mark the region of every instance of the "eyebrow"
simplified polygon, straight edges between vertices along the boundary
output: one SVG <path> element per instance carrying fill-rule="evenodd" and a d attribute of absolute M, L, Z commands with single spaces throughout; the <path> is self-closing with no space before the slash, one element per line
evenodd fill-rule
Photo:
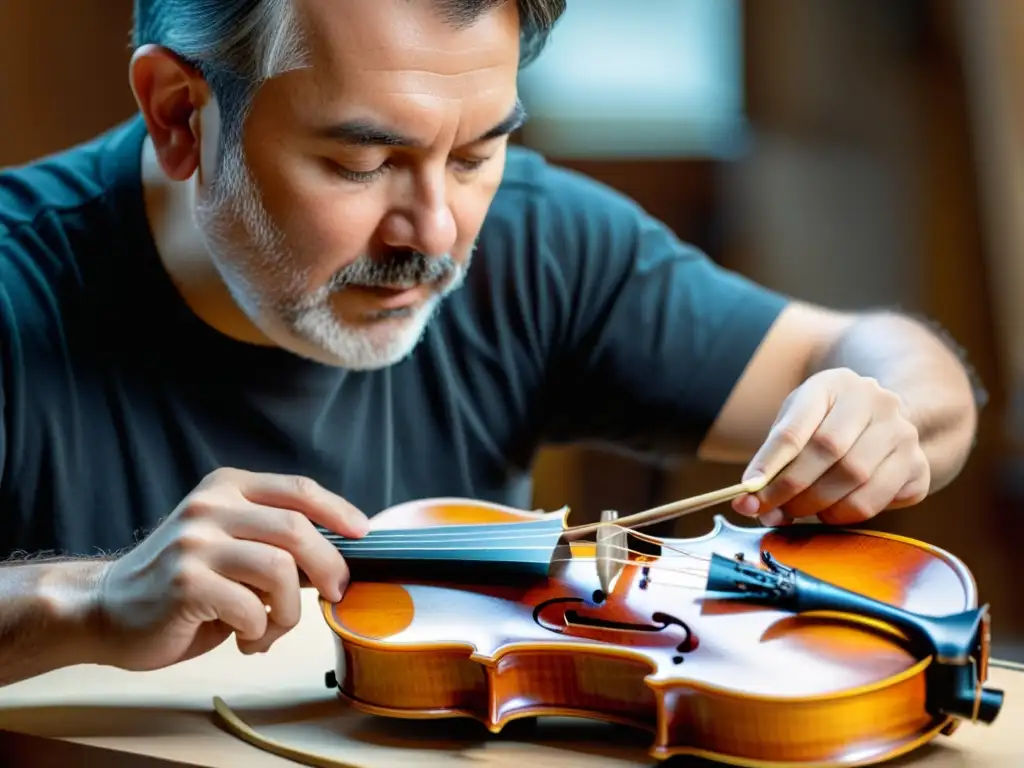
<path fill-rule="evenodd" d="M 322 127 L 314 131 L 319 137 L 354 146 L 386 146 L 415 148 L 422 147 L 421 143 L 383 125 L 368 120 L 356 119 Z M 487 131 L 475 138 L 470 143 L 478 143 L 511 134 L 526 122 L 527 114 L 521 101 L 517 98 L 515 105 L 507 116 Z"/>

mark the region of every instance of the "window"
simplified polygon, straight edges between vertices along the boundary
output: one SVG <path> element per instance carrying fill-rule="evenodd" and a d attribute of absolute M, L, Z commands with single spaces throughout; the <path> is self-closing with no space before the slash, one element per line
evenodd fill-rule
<path fill-rule="evenodd" d="M 568 8 L 540 58 L 520 74 L 520 89 L 530 120 L 523 132 L 524 143 L 561 158 L 613 156 L 684 156 L 721 157 L 736 152 L 743 139 L 742 30 L 740 0 L 569 0 Z"/>

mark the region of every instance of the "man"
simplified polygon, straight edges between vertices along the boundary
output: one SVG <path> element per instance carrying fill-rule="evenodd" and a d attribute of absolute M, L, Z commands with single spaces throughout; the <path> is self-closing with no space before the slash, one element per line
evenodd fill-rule
<path fill-rule="evenodd" d="M 243 652 L 264 651 L 299 619 L 299 571 L 328 599 L 340 600 L 349 572 L 316 524 L 347 537 L 361 537 L 373 512 L 416 496 L 467 496 L 528 507 L 531 459 L 544 442 L 599 441 L 661 456 L 696 450 L 702 457 L 746 462 L 746 475 L 775 478 L 761 493 L 736 501 L 736 509 L 769 525 L 817 514 L 824 523 L 849 524 L 916 503 L 952 480 L 968 455 L 977 420 L 969 379 L 954 353 L 922 325 L 892 314 L 848 315 L 792 301 L 718 268 L 620 195 L 506 144 L 523 117 L 516 90 L 517 70 L 534 56 L 563 10 L 564 0 L 139 0 L 130 81 L 142 116 L 89 144 L 0 176 L 0 335 L 3 410 L 0 551 L 15 553 L 0 574 L 0 680 L 11 681 L 82 661 L 151 670 L 203 653 L 233 634 Z"/>

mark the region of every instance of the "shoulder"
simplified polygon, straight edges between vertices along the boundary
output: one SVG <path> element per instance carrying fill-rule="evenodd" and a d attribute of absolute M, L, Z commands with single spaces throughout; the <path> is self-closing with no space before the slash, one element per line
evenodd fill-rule
<path fill-rule="evenodd" d="M 135 216 L 125 208 L 136 195 L 131 184 L 131 164 L 136 141 L 142 146 L 137 124 L 128 123 L 83 144 L 0 173 L 0 342 L 9 348 L 5 364 L 15 364 L 10 355 L 19 350 L 24 359 L 63 357 L 66 331 L 95 318 L 95 306 L 103 301 L 105 291 L 95 289 L 106 281 L 107 263 L 112 253 L 127 246 L 132 231 L 123 220 Z"/>
<path fill-rule="evenodd" d="M 15 238 L 25 229 L 44 227 L 47 222 L 71 217 L 100 200 L 109 192 L 116 170 L 110 163 L 110 153 L 118 148 L 130 126 L 119 127 L 92 140 L 25 164 L 0 171 L 0 237 Z"/>
<path fill-rule="evenodd" d="M 761 338 L 783 309 L 790 304 L 790 298 L 716 262 L 696 246 L 683 240 L 668 226 L 623 193 L 578 172 L 552 165 L 535 152 L 518 148 L 510 155 L 505 184 L 496 197 L 493 230 L 480 243 L 486 254 L 503 253 L 497 260 L 515 285 L 514 293 L 523 310 L 547 322 L 559 339 L 588 339 L 621 334 L 621 344 L 643 345 L 644 339 L 653 345 L 668 328 L 683 329 L 704 346 L 717 336 L 741 338 L 744 353 Z"/>
<path fill-rule="evenodd" d="M 560 304 L 567 306 L 582 298 L 598 302 L 617 290 L 639 266 L 653 258 L 674 261 L 705 258 L 695 248 L 678 240 L 668 227 L 655 219 L 630 197 L 584 174 L 552 163 L 536 152 L 522 147 L 510 147 L 503 181 L 493 201 L 478 242 L 479 261 L 486 262 L 490 282 L 498 281 L 500 290 L 507 290 L 506 282 L 511 280 L 522 301 L 532 298 L 551 312 Z"/>
<path fill-rule="evenodd" d="M 585 302 L 599 314 L 626 291 L 637 297 L 640 305 L 647 305 L 647 297 L 663 296 L 669 284 L 679 293 L 716 294 L 734 304 L 756 287 L 730 271 L 722 268 L 694 245 L 684 241 L 669 227 L 625 194 L 581 173 L 551 163 L 530 149 L 511 147 L 504 178 L 482 230 L 478 248 L 492 287 L 507 292 L 506 281 L 512 281 L 522 302 L 533 296 L 536 303 L 563 316 L 570 311 L 578 321 L 580 304 Z"/>
<path fill-rule="evenodd" d="M 116 128 L 92 140 L 26 164 L 0 171 L 0 278 L 9 291 L 24 282 L 58 278 L 80 272 L 88 256 L 111 247 L 111 234 L 117 223 L 119 206 L 116 199 L 124 194 L 127 164 L 131 161 L 133 143 L 142 141 L 138 125 L 134 121 Z"/>
<path fill-rule="evenodd" d="M 624 194 L 582 173 L 551 163 L 535 151 L 518 146 L 509 148 L 504 177 L 492 206 L 488 222 L 505 221 L 543 225 L 550 236 L 577 239 L 608 228 L 624 229 L 635 234 L 654 222 L 641 206 Z"/>
<path fill-rule="evenodd" d="M 118 126 L 91 140 L 25 164 L 0 171 L 0 237 L 12 244 L 26 243 L 56 228 L 72 231 L 89 231 L 97 225 L 96 218 L 131 184 L 138 186 L 138 156 L 146 128 L 139 118 Z M 87 220 L 91 227 L 80 226 Z"/>
<path fill-rule="evenodd" d="M 544 269 L 570 282 L 583 281 L 587 287 L 603 287 L 610 290 L 637 271 L 666 270 L 686 279 L 702 278 L 716 270 L 717 265 L 697 247 L 680 239 L 673 230 L 624 193 L 582 173 L 549 162 L 541 155 L 529 149 L 510 147 L 506 173 L 481 233 L 480 246 L 487 254 L 498 252 L 515 261 L 517 269 L 525 268 L 521 261 L 529 262 L 537 269 Z"/>

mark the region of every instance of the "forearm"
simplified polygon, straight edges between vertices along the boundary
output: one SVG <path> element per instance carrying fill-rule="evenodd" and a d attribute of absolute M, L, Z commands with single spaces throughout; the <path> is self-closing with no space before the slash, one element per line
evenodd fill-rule
<path fill-rule="evenodd" d="M 74 560 L 64 561 L 25 562 L 0 566 L 0 687 L 39 675 L 58 668 L 92 661 L 95 655 L 92 627 L 96 587 L 105 563 L 99 561 Z"/>
<path fill-rule="evenodd" d="M 857 320 L 817 359 L 813 360 L 808 376 L 826 369 L 847 368 L 860 375 L 876 379 L 880 385 L 900 396 L 905 414 L 918 429 L 920 442 L 931 466 L 931 493 L 939 490 L 955 478 L 968 458 L 976 432 L 978 407 L 972 383 L 956 352 L 934 332 L 923 324 L 909 318 L 888 313 L 871 315 Z"/>

